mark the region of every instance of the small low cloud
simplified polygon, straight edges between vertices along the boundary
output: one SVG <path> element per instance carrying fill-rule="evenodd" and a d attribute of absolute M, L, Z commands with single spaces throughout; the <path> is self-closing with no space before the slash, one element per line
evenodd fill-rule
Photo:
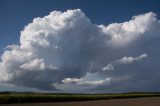
<path fill-rule="evenodd" d="M 135 57 L 124 57 L 121 59 L 116 61 L 119 62 L 121 64 L 129 64 L 134 62 L 139 61 L 147 57 L 147 54 L 145 53 L 143 54 L 139 55 L 141 56 Z"/>
<path fill-rule="evenodd" d="M 103 71 L 110 70 L 114 70 L 114 66 L 112 65 L 115 63 L 111 63 L 109 64 L 105 67 L 102 68 Z"/>
<path fill-rule="evenodd" d="M 63 80 L 62 79 L 62 83 L 65 83 L 63 84 L 68 83 L 76 83 L 80 81 L 82 79 L 74 78 L 67 78 Z"/>
<path fill-rule="evenodd" d="M 120 65 L 126 64 L 130 64 L 137 61 L 141 61 L 142 59 L 147 58 L 147 54 L 145 53 L 143 54 L 139 55 L 141 56 L 133 57 L 124 57 L 118 60 L 116 60 L 110 63 L 105 67 L 102 68 L 103 71 L 112 70 L 114 70 L 114 67 Z"/>
<path fill-rule="evenodd" d="M 75 78 L 67 78 L 61 81 L 63 82 L 61 83 L 66 84 L 74 84 L 82 86 L 94 86 L 103 85 L 101 84 L 109 83 L 111 79 L 112 78 L 107 78 L 99 80 L 92 80 L 88 81 L 82 78 L 79 79 Z"/>

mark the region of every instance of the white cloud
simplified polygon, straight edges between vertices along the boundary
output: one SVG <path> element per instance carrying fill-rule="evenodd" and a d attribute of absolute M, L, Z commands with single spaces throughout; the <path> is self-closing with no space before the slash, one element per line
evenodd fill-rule
<path fill-rule="evenodd" d="M 124 57 L 121 59 L 116 61 L 119 62 L 121 64 L 129 64 L 136 61 L 139 61 L 147 57 L 147 54 L 145 53 L 143 54 L 139 55 L 141 56 L 135 57 Z"/>
<path fill-rule="evenodd" d="M 134 41 L 143 36 L 147 36 L 146 32 L 147 33 L 152 33 L 152 29 L 153 30 L 155 30 L 158 24 L 158 28 L 159 26 L 159 22 L 156 18 L 156 14 L 152 12 L 150 12 L 148 13 L 132 17 L 132 20 L 128 21 L 129 22 L 119 23 L 115 23 L 111 24 L 106 27 L 102 25 L 98 27 L 101 27 L 103 29 L 104 33 L 108 34 L 111 38 L 110 42 L 108 42 L 112 44 L 110 45 L 119 46 L 123 46 Z M 154 32 L 153 32 L 154 33 L 150 36 L 154 36 L 159 34 Z"/>
<path fill-rule="evenodd" d="M 105 67 L 102 68 L 103 71 L 110 70 L 114 70 L 114 67 L 122 64 L 130 64 L 134 62 L 139 61 L 147 57 L 147 54 L 145 53 L 143 54 L 139 55 L 141 56 L 133 57 L 124 57 L 118 60 L 116 60 L 110 63 Z"/>
<path fill-rule="evenodd" d="M 44 17 L 40 18 L 40 17 L 33 19 L 33 22 L 25 26 L 24 30 L 21 31 L 20 41 L 20 45 L 12 45 L 8 46 L 1 57 L 0 68 L 0 82 L 2 82 L 14 85 L 48 90 L 57 90 L 54 88 L 54 84 L 60 82 L 68 82 L 78 84 L 82 87 L 82 86 L 91 85 L 93 86 L 98 85 L 105 85 L 108 79 L 104 78 L 118 78 L 132 76 L 132 79 L 128 80 L 123 80 L 123 82 L 128 82 L 132 85 L 132 80 L 137 78 L 141 79 L 144 77 L 138 77 L 144 74 L 143 70 L 148 70 L 146 75 L 146 79 L 151 82 L 157 82 L 159 77 L 152 77 L 160 74 L 156 71 L 152 70 L 159 70 L 159 54 L 160 50 L 158 49 L 160 44 L 159 42 L 160 38 L 159 34 L 160 32 L 160 21 L 156 18 L 156 14 L 152 12 L 140 15 L 135 16 L 129 21 L 121 23 L 114 23 L 107 26 L 101 25 L 92 24 L 89 18 L 79 9 L 73 10 L 67 10 L 66 12 L 54 11 L 48 15 Z M 102 68 L 106 63 L 110 63 L 102 70 L 119 70 L 118 72 L 112 71 L 102 71 L 101 67 Z M 138 64 L 130 64 L 130 68 L 128 65 L 122 66 L 122 64 L 128 64 L 134 62 Z M 134 56 L 142 53 L 146 53 L 136 57 L 125 57 L 128 56 Z M 98 73 L 100 74 L 91 75 L 87 76 L 87 73 Z M 112 86 L 115 82 L 109 81 Z M 114 60 L 121 57 L 124 57 L 116 61 Z M 149 58 L 143 59 L 147 57 L 147 53 L 149 56 Z M 133 69 L 135 71 L 127 71 Z M 142 60 L 145 59 L 141 62 L 136 62 Z M 122 83 L 118 82 L 116 79 L 116 83 Z M 148 84 L 143 82 L 143 84 Z"/>
<path fill-rule="evenodd" d="M 93 81 L 86 81 L 78 83 L 80 85 L 94 86 L 97 86 L 108 83 L 111 81 L 111 78 L 105 78 L 105 79 Z"/>
<path fill-rule="evenodd" d="M 105 42 L 103 38 L 104 35 L 98 27 L 90 22 L 90 21 L 79 8 L 75 10 L 68 10 L 65 12 L 55 11 L 50 13 L 49 15 L 42 18 L 35 18 L 32 23 L 28 24 L 21 33 L 20 41 L 20 45 L 12 45 L 3 53 L 2 57 L 1 66 L 1 70 L 3 67 L 3 71 L 0 72 L 1 80 L 17 85 L 24 86 L 33 87 L 41 89 L 46 89 L 46 86 L 52 86 L 51 84 L 61 80 L 65 77 L 73 77 L 71 76 L 79 77 L 83 76 L 88 70 L 88 66 L 91 60 L 97 55 L 96 51 L 97 51 L 104 46 Z M 21 82 L 18 80 L 21 79 Z M 53 89 L 54 91 L 54 86 Z"/>
<path fill-rule="evenodd" d="M 74 78 L 67 78 L 63 80 L 62 79 L 62 83 L 75 83 L 81 80 L 82 79 Z"/>
<path fill-rule="evenodd" d="M 114 70 L 113 63 L 108 64 L 105 68 L 104 66 L 102 69 L 103 71 L 110 70 Z"/>
<path fill-rule="evenodd" d="M 43 59 L 35 59 L 27 63 L 21 65 L 20 68 L 24 70 L 32 70 L 30 71 L 35 70 L 44 70 L 46 67 L 44 61 L 43 63 Z"/>
<path fill-rule="evenodd" d="M 66 84 L 74 84 L 82 86 L 96 86 L 101 85 L 105 83 L 109 83 L 111 80 L 111 78 L 107 78 L 99 80 L 87 80 L 84 78 L 79 78 L 81 79 L 75 78 L 67 78 L 61 81 L 63 82 L 61 83 Z"/>

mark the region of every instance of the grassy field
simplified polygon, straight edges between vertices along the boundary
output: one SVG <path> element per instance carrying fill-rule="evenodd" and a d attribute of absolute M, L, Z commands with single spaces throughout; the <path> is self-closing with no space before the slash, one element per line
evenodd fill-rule
<path fill-rule="evenodd" d="M 131 98 L 148 97 L 160 97 L 160 93 L 127 93 L 111 94 L 63 94 L 47 93 L 27 93 L 7 92 L 1 92 L 0 95 L 0 104 L 18 103 L 39 103 L 56 102 L 66 102 L 77 101 L 81 101 L 98 100 L 115 99 L 127 98 Z"/>

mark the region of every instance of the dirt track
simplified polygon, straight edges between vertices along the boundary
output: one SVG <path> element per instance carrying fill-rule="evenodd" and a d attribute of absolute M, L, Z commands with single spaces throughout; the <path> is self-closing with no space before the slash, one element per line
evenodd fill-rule
<path fill-rule="evenodd" d="M 147 98 L 142 98 L 126 99 L 120 99 L 104 100 L 91 101 L 77 102 L 63 102 L 47 103 L 39 103 L 23 104 L 6 104 L 2 105 L 2 103 L 0 106 L 160 106 L 160 97 L 149 97 Z"/>

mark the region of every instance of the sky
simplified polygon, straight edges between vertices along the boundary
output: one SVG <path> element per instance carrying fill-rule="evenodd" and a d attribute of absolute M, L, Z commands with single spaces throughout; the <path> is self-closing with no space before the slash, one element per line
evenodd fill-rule
<path fill-rule="evenodd" d="M 0 65 L 0 91 L 8 90 L 25 91 L 29 90 L 37 91 L 41 90 L 46 91 L 82 93 L 94 92 L 95 93 L 118 92 L 143 91 L 158 91 L 160 88 L 160 84 L 158 76 L 160 75 L 159 58 L 159 51 L 160 15 L 159 17 L 160 9 L 160 0 L 133 0 L 135 1 L 123 0 L 119 1 L 115 0 L 89 0 L 43 0 L 0 0 L 0 58 L 1 56 Z M 119 88 L 120 84 L 123 87 Z"/>

